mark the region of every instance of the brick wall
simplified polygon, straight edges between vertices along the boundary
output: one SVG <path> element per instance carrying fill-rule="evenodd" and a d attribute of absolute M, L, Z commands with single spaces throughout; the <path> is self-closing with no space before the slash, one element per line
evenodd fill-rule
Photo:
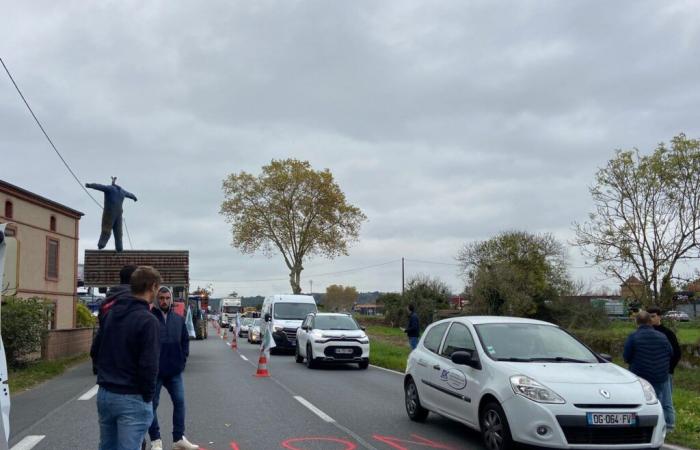
<path fill-rule="evenodd" d="M 75 356 L 80 354 L 89 352 L 93 337 L 93 328 L 79 328 L 77 329 L 72 329 L 50 330 L 47 335 L 42 346 L 42 359 L 47 360 L 53 360 L 61 358 Z"/>

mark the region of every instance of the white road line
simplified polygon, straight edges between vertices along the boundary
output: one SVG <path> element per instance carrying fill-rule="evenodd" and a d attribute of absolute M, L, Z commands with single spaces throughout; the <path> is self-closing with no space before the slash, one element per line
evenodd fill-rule
<path fill-rule="evenodd" d="M 36 446 L 40 442 L 45 438 L 45 435 L 31 435 L 27 436 L 11 448 L 10 450 L 30 450 Z"/>
<path fill-rule="evenodd" d="M 370 365 L 371 367 L 382 370 L 388 372 L 396 374 L 402 376 L 406 375 L 405 374 L 394 370 L 389 369 L 374 365 Z"/>
<path fill-rule="evenodd" d="M 318 416 L 323 420 L 329 423 L 335 423 L 335 420 L 329 416 L 312 404 L 302 397 L 300 396 L 294 396 L 294 398 L 307 408 Z"/>
<path fill-rule="evenodd" d="M 99 388 L 99 385 L 95 385 L 88 391 L 78 398 L 78 400 L 83 401 L 89 400 L 93 398 L 97 393 Z"/>
<path fill-rule="evenodd" d="M 243 360 L 248 361 L 248 358 L 242 354 L 240 354 L 240 356 Z"/>

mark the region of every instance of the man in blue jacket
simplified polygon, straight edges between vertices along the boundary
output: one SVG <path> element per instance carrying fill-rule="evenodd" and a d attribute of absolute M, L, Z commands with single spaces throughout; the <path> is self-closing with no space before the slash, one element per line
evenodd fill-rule
<path fill-rule="evenodd" d="M 160 287 L 157 296 L 157 307 L 152 308 L 152 312 L 160 324 L 160 361 L 159 370 L 153 403 L 153 420 L 149 430 L 152 450 L 162 450 L 162 442 L 157 414 L 160 392 L 163 386 L 168 390 L 173 406 L 173 450 L 194 450 L 199 449 L 198 445 L 190 443 L 184 435 L 185 427 L 185 406 L 184 385 L 182 373 L 185 367 L 189 352 L 189 337 L 184 318 L 172 310 L 172 292 L 166 287 Z"/>
<path fill-rule="evenodd" d="M 638 329 L 629 336 L 625 342 L 623 355 L 624 359 L 629 365 L 629 370 L 647 381 L 652 385 L 663 408 L 666 425 L 669 431 L 674 428 L 672 410 L 668 411 L 668 405 L 671 405 L 671 389 L 669 377 L 669 370 L 673 354 L 673 348 L 664 334 L 653 329 L 650 314 L 645 311 L 639 311 L 636 320 Z"/>
<path fill-rule="evenodd" d="M 93 354 L 97 362 L 97 382 L 99 386 L 97 397 L 97 406 L 100 430 L 99 450 L 138 450 L 153 417 L 153 408 L 151 403 L 155 392 L 160 350 L 159 331 L 158 321 L 149 311 L 150 304 L 156 296 L 161 281 L 159 272 L 151 267 L 141 266 L 131 276 L 131 294 L 118 299 L 107 314 L 100 332 L 100 341 Z"/>
<path fill-rule="evenodd" d="M 409 344 L 412 350 L 416 348 L 419 339 L 420 333 L 420 329 L 418 316 L 415 312 L 415 307 L 413 304 L 409 304 L 408 307 L 409 316 L 408 321 L 408 327 L 404 331 L 407 335 L 409 342 Z"/>

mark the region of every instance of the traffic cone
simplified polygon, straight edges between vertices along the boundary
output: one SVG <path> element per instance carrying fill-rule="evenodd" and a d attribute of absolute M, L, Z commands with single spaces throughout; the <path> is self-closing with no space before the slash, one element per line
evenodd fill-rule
<path fill-rule="evenodd" d="M 220 328 L 218 323 L 216 323 L 217 335 L 220 335 Z"/>
<path fill-rule="evenodd" d="M 237 336 L 235 332 L 233 334 L 233 339 L 231 343 L 231 349 L 234 351 L 236 351 L 238 347 L 237 344 Z"/>
<path fill-rule="evenodd" d="M 228 333 L 227 335 L 228 329 L 228 327 L 226 327 L 224 328 L 224 332 L 222 338 L 222 339 L 226 340 L 228 337 Z"/>
<path fill-rule="evenodd" d="M 264 350 L 262 350 L 260 355 L 259 360 L 257 371 L 255 375 L 257 377 L 270 377 L 270 374 L 267 368 L 267 358 Z"/>

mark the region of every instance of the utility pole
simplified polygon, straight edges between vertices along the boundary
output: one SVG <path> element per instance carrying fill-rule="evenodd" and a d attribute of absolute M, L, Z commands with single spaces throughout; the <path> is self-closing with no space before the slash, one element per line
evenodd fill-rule
<path fill-rule="evenodd" d="M 404 295 L 405 289 L 405 269 L 404 258 L 403 256 L 401 260 L 402 264 L 402 296 Z"/>

